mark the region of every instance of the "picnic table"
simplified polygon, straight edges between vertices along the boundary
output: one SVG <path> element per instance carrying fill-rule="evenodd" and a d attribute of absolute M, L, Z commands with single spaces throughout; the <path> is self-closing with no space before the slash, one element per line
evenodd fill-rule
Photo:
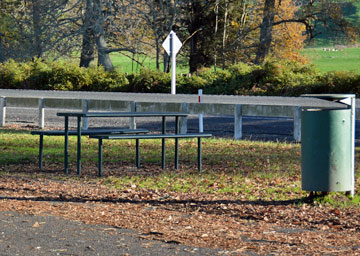
<path fill-rule="evenodd" d="M 68 148 L 69 126 L 69 118 L 73 117 L 77 118 L 77 133 L 76 131 L 77 139 L 77 174 L 80 175 L 81 173 L 81 137 L 82 133 L 81 124 L 82 118 L 96 118 L 135 117 L 162 117 L 162 134 L 166 134 L 166 117 L 175 117 L 175 134 L 179 134 L 179 117 L 185 117 L 189 114 L 185 113 L 173 112 L 59 112 L 57 116 L 64 116 L 64 134 L 65 138 L 64 151 L 64 172 L 68 174 Z M 162 152 L 165 152 L 165 138 L 162 138 Z M 178 138 L 175 138 L 176 149 L 177 148 Z M 161 160 L 164 162 L 164 155 Z"/>

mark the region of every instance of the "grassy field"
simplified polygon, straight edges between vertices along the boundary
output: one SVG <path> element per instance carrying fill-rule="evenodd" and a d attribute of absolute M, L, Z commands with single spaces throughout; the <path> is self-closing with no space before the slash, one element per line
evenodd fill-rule
<path fill-rule="evenodd" d="M 324 48 L 310 48 L 302 50 L 302 52 L 319 70 L 323 72 L 336 71 L 353 71 L 360 74 L 360 48 L 347 48 L 342 51 L 324 51 Z"/>
<path fill-rule="evenodd" d="M 156 63 L 154 58 L 151 58 L 147 56 L 141 55 L 136 55 L 133 61 L 130 56 L 126 56 L 118 53 L 112 53 L 111 58 L 116 69 L 121 72 L 132 73 L 138 73 L 142 68 L 146 68 L 154 70 L 156 69 Z M 186 73 L 188 73 L 188 67 L 184 65 L 182 61 L 177 61 L 177 69 L 176 67 L 177 74 Z M 160 70 L 163 70 L 163 64 L 161 61 L 160 66 Z"/>
<path fill-rule="evenodd" d="M 203 143 L 203 173 L 198 173 L 196 163 L 196 140 L 180 140 L 180 168 L 177 172 L 173 169 L 174 145 L 170 139 L 167 143 L 167 170 L 161 170 L 161 147 L 160 140 L 145 140 L 141 142 L 142 160 L 143 168 L 137 170 L 134 164 L 135 148 L 135 141 L 105 141 L 103 154 L 104 160 L 104 183 L 117 189 L 121 189 L 131 186 L 141 189 L 150 189 L 178 193 L 202 193 L 221 196 L 230 195 L 249 200 L 268 200 L 272 201 L 297 200 L 306 197 L 307 193 L 301 190 L 300 149 L 300 144 L 265 142 L 255 142 L 242 140 L 220 139 L 205 139 Z M 5 172 L 17 172 L 30 173 L 37 170 L 38 142 L 39 137 L 30 135 L 28 131 L 4 130 L 0 131 L 1 148 L 0 155 L 0 171 Z M 44 139 L 44 172 L 55 176 L 62 175 L 63 161 L 63 138 L 54 137 Z M 83 171 L 85 176 L 91 179 L 96 179 L 97 141 L 84 139 L 82 154 Z M 335 193 L 322 200 L 335 205 L 358 205 L 360 201 L 358 195 L 351 199 L 336 201 L 331 198 L 339 197 Z M 70 168 L 74 171 L 76 163 L 76 139 L 71 137 L 69 142 L 70 148 Z M 357 149 L 356 161 L 358 167 L 360 162 L 359 149 Z M 359 178 L 359 167 L 357 173 L 357 181 Z M 359 190 L 359 181 L 356 188 Z"/>
<path fill-rule="evenodd" d="M 347 48 L 342 51 L 324 51 L 324 48 L 307 48 L 302 50 L 302 54 L 306 56 L 321 72 L 338 71 L 353 71 L 360 74 L 360 48 Z M 114 65 L 118 71 L 122 72 L 133 73 L 131 72 L 137 73 L 143 68 L 156 69 L 155 61 L 151 58 L 142 56 L 137 59 L 138 62 L 132 60 L 126 56 L 116 53 L 111 55 L 112 60 Z M 188 68 L 180 63 L 177 66 L 177 74 L 188 73 Z"/>

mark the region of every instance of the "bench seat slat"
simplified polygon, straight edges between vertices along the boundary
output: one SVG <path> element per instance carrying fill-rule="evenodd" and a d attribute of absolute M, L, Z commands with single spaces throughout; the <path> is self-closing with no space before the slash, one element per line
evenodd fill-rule
<path fill-rule="evenodd" d="M 92 130 L 83 130 L 82 129 L 81 134 L 85 136 L 101 134 L 119 134 L 140 133 L 145 133 L 150 132 L 146 129 L 94 129 Z M 62 130 L 46 130 L 42 131 L 40 130 L 38 131 L 31 131 L 31 134 L 34 135 L 56 136 L 64 136 L 66 131 Z M 75 136 L 78 134 L 77 130 L 69 130 L 69 136 Z"/>
<path fill-rule="evenodd" d="M 90 135 L 90 138 L 101 139 L 151 139 L 170 138 L 192 138 L 207 137 L 211 137 L 212 135 L 213 134 L 199 133 L 189 133 L 185 134 L 134 134 L 114 135 Z"/>

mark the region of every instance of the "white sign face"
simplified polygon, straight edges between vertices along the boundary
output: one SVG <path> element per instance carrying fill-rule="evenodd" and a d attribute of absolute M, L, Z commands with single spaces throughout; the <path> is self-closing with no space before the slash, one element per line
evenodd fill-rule
<path fill-rule="evenodd" d="M 173 48 L 174 54 L 176 55 L 182 46 L 182 44 L 180 40 L 177 36 L 175 32 L 171 31 L 165 40 L 162 45 L 165 50 L 169 56 L 170 54 L 171 56 L 171 50 L 170 52 L 171 47 L 171 45 L 170 47 L 171 42 L 170 38 L 172 38 Z"/>

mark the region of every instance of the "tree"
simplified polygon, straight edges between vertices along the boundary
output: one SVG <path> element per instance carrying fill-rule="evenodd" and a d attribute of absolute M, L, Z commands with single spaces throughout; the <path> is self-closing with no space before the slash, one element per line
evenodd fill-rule
<path fill-rule="evenodd" d="M 156 64 L 156 68 L 160 70 L 160 57 L 161 45 L 163 41 L 168 34 L 172 29 L 176 22 L 177 17 L 178 1 L 176 0 L 171 1 L 167 0 L 129 0 L 134 11 L 134 16 L 139 17 L 143 22 L 142 24 L 148 28 L 147 38 L 152 39 L 147 41 L 142 40 L 144 44 L 149 44 L 155 48 Z"/>
<path fill-rule="evenodd" d="M 262 24 L 261 24 L 259 45 L 256 53 L 255 64 L 258 64 L 263 62 L 266 56 L 270 51 L 270 49 L 272 41 L 272 34 L 275 15 L 275 0 L 265 0 L 263 14 L 263 19 Z"/>
<path fill-rule="evenodd" d="M 210 67 L 214 62 L 214 47 L 216 44 L 216 39 L 220 39 L 215 36 L 214 29 L 216 25 L 220 26 L 220 22 L 216 23 L 216 18 L 222 15 L 215 12 L 216 6 L 216 1 L 185 0 L 180 3 L 181 8 L 180 25 L 181 30 L 180 31 L 184 38 L 186 37 L 185 43 L 188 43 L 189 53 L 189 64 L 190 74 L 196 71 L 201 67 Z"/>
<path fill-rule="evenodd" d="M 271 42 L 273 42 L 273 33 L 274 27 L 284 26 L 285 23 L 287 27 L 291 26 L 297 26 L 293 24 L 302 24 L 310 40 L 319 35 L 319 27 L 326 29 L 334 33 L 339 32 L 343 33 L 348 38 L 352 40 L 356 40 L 358 29 L 351 25 L 343 16 L 340 2 L 331 0 L 306 0 L 300 1 L 282 0 L 265 0 L 263 12 L 263 20 L 261 24 L 260 37 L 255 60 L 254 62 L 258 64 L 262 63 L 267 55 L 271 52 Z M 292 9 L 298 9 L 298 12 L 294 12 L 287 6 L 292 6 Z M 283 9 L 287 9 L 289 15 L 283 15 L 287 13 L 282 11 Z M 300 42 L 295 40 L 294 43 L 297 44 Z M 301 38 L 299 35 L 296 37 Z"/>
<path fill-rule="evenodd" d="M 2 38 L 3 48 L 6 56 L 4 59 L 12 58 L 21 60 L 25 60 L 37 57 L 44 57 L 47 52 L 56 52 L 62 56 L 69 48 L 73 47 L 77 40 L 75 39 L 76 35 L 73 34 L 73 20 L 66 18 L 74 9 L 78 4 L 80 0 L 76 1 L 60 0 L 32 0 L 28 1 L 22 0 L 17 1 L 3 1 L 2 3 L 4 12 L 1 19 L 3 31 L 2 32 L 4 36 Z"/>

